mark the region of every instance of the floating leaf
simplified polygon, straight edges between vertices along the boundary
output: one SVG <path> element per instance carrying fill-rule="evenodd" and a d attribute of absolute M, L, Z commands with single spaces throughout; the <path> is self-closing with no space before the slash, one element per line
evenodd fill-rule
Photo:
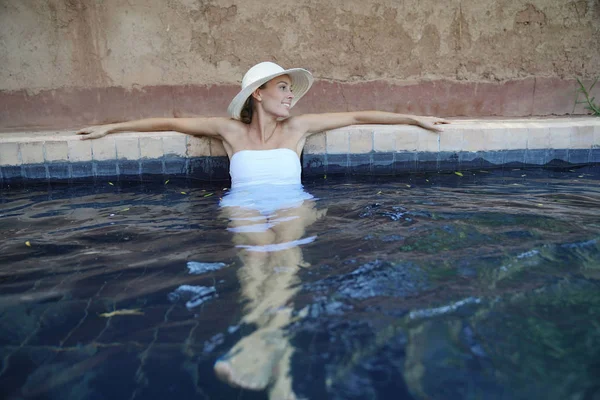
<path fill-rule="evenodd" d="M 108 182 L 109 185 L 113 186 L 115 185 L 111 182 Z"/>
<path fill-rule="evenodd" d="M 538 203 L 537 206 L 541 207 L 544 206 L 542 203 Z"/>
<path fill-rule="evenodd" d="M 213 195 L 215 193 L 208 193 L 203 196 L 204 197 L 209 197 Z"/>
<path fill-rule="evenodd" d="M 429 182 L 428 178 L 427 180 L 426 178 L 426 182 Z"/>
<path fill-rule="evenodd" d="M 521 177 L 526 177 L 526 174 L 522 174 Z"/>
<path fill-rule="evenodd" d="M 125 212 L 130 210 L 130 208 L 126 208 L 122 210 L 121 211 L 121 212 Z"/>
<path fill-rule="evenodd" d="M 404 185 L 408 188 L 411 188 L 411 185 L 407 184 Z"/>
<path fill-rule="evenodd" d="M 454 172 L 455 174 L 461 177 L 464 175 L 460 172 Z"/>
<path fill-rule="evenodd" d="M 187 193 L 183 191 L 179 192 L 184 195 L 188 194 Z"/>
<path fill-rule="evenodd" d="M 111 312 L 99 314 L 100 317 L 109 318 L 114 316 L 133 315 L 143 315 L 144 313 L 139 309 L 123 309 L 121 310 L 116 310 Z"/>
<path fill-rule="evenodd" d="M 577 177 L 582 178 L 584 177 L 584 175 L 580 175 Z"/>
<path fill-rule="evenodd" d="M 382 194 L 382 191 L 378 191 L 377 194 L 378 195 Z"/>
<path fill-rule="evenodd" d="M 324 175 L 324 179 L 327 179 L 327 175 L 325 173 Z"/>
<path fill-rule="evenodd" d="M 30 241 L 26 241 L 25 244 L 27 247 L 31 247 L 31 245 Z"/>
<path fill-rule="evenodd" d="M 169 183 L 170 180 L 168 178 L 164 183 L 165 185 Z"/>

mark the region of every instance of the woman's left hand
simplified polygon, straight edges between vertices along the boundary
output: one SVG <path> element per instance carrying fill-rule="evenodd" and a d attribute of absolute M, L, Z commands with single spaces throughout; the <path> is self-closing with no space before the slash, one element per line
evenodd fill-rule
<path fill-rule="evenodd" d="M 420 117 L 414 117 L 415 125 L 419 126 L 425 129 L 435 132 L 441 132 L 444 130 L 438 125 L 446 124 L 450 124 L 450 121 L 441 118 L 433 117 L 424 117 L 418 116 Z"/>

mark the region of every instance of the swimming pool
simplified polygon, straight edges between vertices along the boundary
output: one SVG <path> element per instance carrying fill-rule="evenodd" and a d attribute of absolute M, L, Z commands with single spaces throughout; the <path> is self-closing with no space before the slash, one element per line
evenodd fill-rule
<path fill-rule="evenodd" d="M 7 398 L 80 399 L 182 398 L 267 399 L 267 392 L 233 388 L 217 380 L 212 367 L 217 359 L 227 353 L 244 375 L 290 387 L 298 394 L 313 399 L 530 399 L 593 399 L 600 395 L 600 227 L 600 171 L 597 165 L 568 170 L 512 169 L 444 174 L 414 174 L 380 180 L 319 179 L 305 183 L 305 190 L 316 198 L 267 221 L 251 215 L 233 215 L 218 206 L 225 186 L 181 180 L 154 182 L 96 182 L 31 186 L 2 190 L 0 197 L 0 322 L 0 388 Z M 273 382 L 270 359 L 277 353 L 279 381 Z M 273 237 L 263 234 L 270 224 L 287 227 Z"/>

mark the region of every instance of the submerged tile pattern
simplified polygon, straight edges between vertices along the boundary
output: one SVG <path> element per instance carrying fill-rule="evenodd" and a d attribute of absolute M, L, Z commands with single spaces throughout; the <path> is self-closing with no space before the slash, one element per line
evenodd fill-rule
<path fill-rule="evenodd" d="M 506 166 L 580 165 L 600 162 L 600 119 L 591 117 L 577 118 L 491 120 L 457 120 L 444 127 L 444 132 L 437 134 L 412 126 L 359 125 L 338 129 L 314 135 L 307 140 L 302 160 L 305 176 L 325 174 L 339 174 L 384 175 L 423 171 L 450 171 L 473 168 L 492 168 Z M 0 133 L 0 177 L 1 181 L 81 179 L 100 177 L 131 179 L 136 177 L 181 175 L 206 180 L 228 180 L 228 159 L 222 144 L 217 140 L 180 134 L 175 132 L 133 133 L 119 133 L 95 140 L 82 140 L 71 131 L 53 132 Z"/>

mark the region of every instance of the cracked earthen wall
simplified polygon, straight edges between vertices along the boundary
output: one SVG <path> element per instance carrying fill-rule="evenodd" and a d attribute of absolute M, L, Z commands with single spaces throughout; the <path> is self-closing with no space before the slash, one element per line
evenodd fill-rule
<path fill-rule="evenodd" d="M 600 74 L 600 0 L 557 1 L 553 0 L 379 0 L 285 1 L 119 0 L 4 0 L 0 4 L 0 128 L 9 129 L 41 126 L 64 127 L 149 116 L 172 115 L 223 115 L 246 69 L 261 60 L 272 60 L 286 67 L 301 66 L 311 70 L 318 80 L 312 92 L 297 105 L 297 112 L 373 109 L 451 116 L 515 116 L 584 113 L 582 106 L 573 109 L 577 76 L 589 83 Z"/>

